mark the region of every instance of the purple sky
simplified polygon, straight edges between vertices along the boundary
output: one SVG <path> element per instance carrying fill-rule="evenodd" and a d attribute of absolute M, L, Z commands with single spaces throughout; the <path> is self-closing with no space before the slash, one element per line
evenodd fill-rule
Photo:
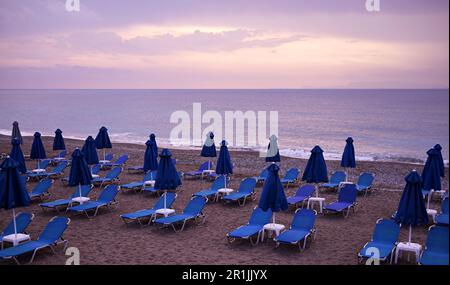
<path fill-rule="evenodd" d="M 256 0 L 200 1 L 176 0 L 166 1 L 136 0 L 119 1 L 105 0 L 81 0 L 81 12 L 65 11 L 65 0 L 0 0 L 0 88 L 449 88 L 449 29 L 449 0 L 381 0 L 381 12 L 371 13 L 365 9 L 365 0 L 292 0 L 280 1 Z"/>

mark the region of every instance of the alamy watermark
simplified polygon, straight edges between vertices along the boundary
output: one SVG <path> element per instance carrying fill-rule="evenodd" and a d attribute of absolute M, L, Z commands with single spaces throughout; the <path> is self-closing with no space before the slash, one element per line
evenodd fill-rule
<path fill-rule="evenodd" d="M 202 112 L 202 103 L 193 103 L 192 112 L 192 116 L 187 110 L 178 110 L 172 113 L 170 117 L 170 123 L 177 125 L 171 130 L 169 139 L 172 145 L 186 145 L 201 146 L 204 138 L 209 132 L 213 132 L 216 138 L 226 140 L 229 146 L 243 148 L 261 149 L 260 156 L 266 156 L 267 145 L 270 135 L 278 136 L 278 111 L 254 111 L 250 110 L 244 111 L 239 110 L 231 111 L 225 111 L 223 115 L 218 111 L 214 110 L 209 110 Z"/>
<path fill-rule="evenodd" d="M 80 0 L 66 0 L 65 7 L 66 11 L 71 12 L 79 12 L 80 10 Z"/>
<path fill-rule="evenodd" d="M 379 2 L 382 0 L 366 0 L 365 6 L 367 11 L 370 12 L 379 12 L 380 10 L 381 3 Z"/>

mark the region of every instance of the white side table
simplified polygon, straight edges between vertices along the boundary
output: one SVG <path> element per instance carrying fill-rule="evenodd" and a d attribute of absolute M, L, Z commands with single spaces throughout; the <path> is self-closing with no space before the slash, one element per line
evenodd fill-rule
<path fill-rule="evenodd" d="M 398 258 L 401 252 L 413 253 L 415 254 L 416 262 L 420 261 L 419 260 L 422 249 L 422 247 L 420 244 L 407 242 L 401 242 L 397 244 L 397 245 L 395 253 L 395 263 L 399 262 L 398 261 Z M 409 261 L 409 254 L 408 256 L 408 263 Z"/>
<path fill-rule="evenodd" d="M 229 188 L 220 188 L 222 189 L 218 189 L 217 192 L 216 197 L 216 201 L 218 201 L 221 196 L 223 196 L 228 195 L 234 191 L 233 189 Z"/>
<path fill-rule="evenodd" d="M 264 240 L 266 230 L 268 232 L 267 237 L 270 237 L 274 233 L 276 237 L 285 229 L 285 226 L 281 224 L 273 223 L 269 223 L 265 225 L 264 224 L 263 230 L 261 236 L 261 242 L 265 241 Z"/>
<path fill-rule="evenodd" d="M 95 178 L 93 179 L 97 178 L 101 177 L 97 174 L 91 174 L 92 178 Z"/>
<path fill-rule="evenodd" d="M 202 180 L 204 177 L 204 176 L 208 176 L 210 174 L 215 173 L 215 170 L 211 169 L 206 169 L 208 170 L 203 170 L 201 176 Z"/>
<path fill-rule="evenodd" d="M 154 187 L 155 181 L 156 180 L 147 180 L 149 181 L 144 181 L 144 187 L 148 186 L 153 187 Z"/>
<path fill-rule="evenodd" d="M 321 213 L 323 212 L 323 208 L 325 200 L 325 198 L 317 197 L 312 197 L 308 199 L 307 208 L 308 209 L 310 209 L 310 206 L 313 207 L 315 202 L 319 204 L 320 212 Z"/>
<path fill-rule="evenodd" d="M 16 246 L 22 242 L 31 240 L 30 239 L 30 235 L 25 234 L 21 233 L 17 233 L 19 234 L 13 234 L 5 236 L 2 241 L 4 242 L 8 242 L 13 244 L 13 246 Z"/>
<path fill-rule="evenodd" d="M 56 157 L 52 159 L 55 161 L 62 161 L 66 159 L 63 157 Z"/>
<path fill-rule="evenodd" d="M 47 171 L 44 169 L 33 169 L 32 172 L 35 173 L 41 173 Z"/>
<path fill-rule="evenodd" d="M 435 218 L 438 212 L 436 211 L 438 210 L 431 209 L 427 209 L 427 214 L 432 217 L 434 223 L 435 219 Z"/>
<path fill-rule="evenodd" d="M 99 164 L 106 164 L 111 162 L 108 160 L 99 160 Z"/>
<path fill-rule="evenodd" d="M 164 215 L 162 216 L 167 217 L 172 214 L 176 212 L 175 211 L 174 209 L 166 208 L 162 208 L 157 210 L 156 209 L 155 214 Z"/>
<path fill-rule="evenodd" d="M 72 203 L 75 202 L 81 204 L 85 203 L 86 202 L 90 201 L 90 198 L 88 197 L 74 197 L 76 198 L 72 198 Z"/>

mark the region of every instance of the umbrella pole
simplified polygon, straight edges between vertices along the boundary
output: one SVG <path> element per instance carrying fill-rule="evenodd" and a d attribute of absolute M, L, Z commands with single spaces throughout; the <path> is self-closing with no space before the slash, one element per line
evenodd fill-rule
<path fill-rule="evenodd" d="M 350 174 L 348 168 L 345 168 L 346 174 L 346 182 L 348 182 L 348 178 Z"/>
<path fill-rule="evenodd" d="M 319 196 L 318 194 L 319 194 L 318 184 L 316 182 L 315 185 L 316 198 L 320 197 Z"/>
<path fill-rule="evenodd" d="M 411 243 L 412 230 L 412 226 L 410 224 L 409 229 L 409 243 Z"/>
<path fill-rule="evenodd" d="M 38 166 L 37 168 L 40 169 L 40 160 L 39 158 L 37 163 L 38 163 L 37 167 Z"/>
<path fill-rule="evenodd" d="M 106 156 L 105 149 L 103 149 L 104 159 L 105 160 L 106 160 Z"/>
<path fill-rule="evenodd" d="M 16 219 L 15 208 L 11 209 L 13 210 L 13 221 L 14 227 L 15 239 L 17 239 L 17 230 Z"/>
<path fill-rule="evenodd" d="M 164 209 L 166 209 L 166 204 L 167 190 L 166 190 L 164 194 Z"/>
<path fill-rule="evenodd" d="M 272 220 L 273 224 L 275 224 L 275 213 L 273 213 Z"/>
<path fill-rule="evenodd" d="M 222 175 L 224 176 L 224 184 L 225 188 L 224 186 L 225 190 L 227 187 L 227 179 L 226 175 Z"/>
<path fill-rule="evenodd" d="M 82 197 L 81 188 L 81 183 L 79 183 L 79 197 L 81 198 Z"/>
<path fill-rule="evenodd" d="M 431 189 L 427 196 L 427 211 L 430 207 L 430 203 L 432 194 L 432 190 Z"/>

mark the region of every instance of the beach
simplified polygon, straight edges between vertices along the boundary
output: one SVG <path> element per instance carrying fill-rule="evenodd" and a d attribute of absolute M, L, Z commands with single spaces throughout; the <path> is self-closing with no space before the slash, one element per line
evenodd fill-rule
<path fill-rule="evenodd" d="M 175 233 L 171 228 L 161 229 L 154 225 L 142 228 L 135 224 L 125 225 L 118 215 L 152 207 L 158 197 L 132 191 L 118 193 L 118 206 L 110 212 L 103 210 L 94 219 L 88 219 L 82 215 L 70 215 L 71 222 L 63 237 L 69 241 L 69 246 L 80 249 L 80 261 L 81 265 L 96 264 L 213 264 L 254 265 L 263 264 L 308 265 L 334 264 L 343 265 L 358 265 L 357 253 L 371 237 L 376 221 L 380 218 L 389 218 L 397 208 L 405 182 L 404 177 L 413 169 L 422 172 L 422 165 L 392 162 L 384 162 L 358 161 L 356 169 L 351 170 L 349 181 L 355 181 L 360 173 L 364 171 L 375 173 L 375 181 L 372 193 L 365 196 L 358 196 L 358 204 L 356 213 L 351 213 L 347 219 L 340 215 L 318 215 L 316 222 L 317 235 L 313 243 L 309 242 L 305 251 L 299 252 L 296 246 L 281 246 L 276 249 L 272 240 L 253 247 L 248 241 L 237 241 L 229 245 L 226 234 L 237 227 L 247 223 L 253 209 L 257 204 L 263 186 L 258 184 L 256 199 L 241 207 L 236 204 L 208 203 L 204 210 L 207 217 L 205 223 L 197 226 L 191 223 L 181 232 Z M 231 182 L 230 188 L 237 189 L 242 178 L 257 176 L 266 165 L 257 152 L 229 150 L 235 167 Z M 125 170 L 129 166 L 142 165 L 145 148 L 144 144 L 113 143 L 112 151 L 116 157 L 125 152 L 130 157 L 120 177 L 120 184 L 142 180 L 142 174 L 132 174 Z M 203 180 L 184 179 L 173 208 L 181 212 L 193 193 L 209 187 L 211 183 Z M 173 157 L 177 159 L 176 169 L 185 172 L 195 170 L 204 160 L 197 150 L 172 149 Z M 58 212 L 42 211 L 35 200 L 30 207 L 16 210 L 31 212 L 37 215 L 27 230 L 35 240 L 46 224 Z M 50 250 L 44 250 L 37 255 L 33 264 L 42 265 L 64 265 L 67 258 L 62 251 L 62 247 L 58 247 L 57 254 L 52 254 Z M 65 198 L 73 193 L 73 188 L 65 186 L 57 179 L 50 190 L 51 194 L 50 200 Z M 290 167 L 298 167 L 302 174 L 307 162 L 306 159 L 282 157 L 281 162 L 282 174 Z M 425 245 L 428 226 L 420 226 L 413 229 L 413 241 Z M 287 212 L 276 213 L 276 221 L 287 226 L 291 223 L 294 209 L 290 208 Z M 0 153 L 10 153 L 10 137 L 0 135 Z M 12 211 L 0 210 L 0 230 L 11 220 Z M 51 150 L 53 137 L 42 137 L 48 157 L 53 157 L 58 153 Z M 66 139 L 65 144 L 69 152 L 83 145 L 83 141 Z M 320 196 L 326 198 L 326 204 L 336 200 L 338 194 L 330 192 L 320 192 Z M 342 170 L 338 161 L 327 161 L 329 175 L 336 170 Z M 29 155 L 32 137 L 24 137 L 23 152 Z M 403 228 L 399 241 L 408 241 L 408 229 Z M 299 186 L 285 188 L 286 196 L 293 195 Z M 442 185 L 443 190 L 448 190 L 448 167 Z M 90 199 L 98 197 L 101 191 L 98 187 L 91 192 Z M 431 208 L 440 210 L 440 202 L 436 200 L 431 202 Z M 30 192 L 37 182 L 29 182 L 26 187 Z M 32 161 L 27 161 L 27 166 L 30 170 L 36 163 Z M 1 265 L 15 264 L 11 260 L 0 264 Z M 20 258 L 21 261 L 28 261 L 29 255 Z M 64 174 L 70 173 L 68 167 Z M 101 171 L 101 177 L 107 172 Z"/>

